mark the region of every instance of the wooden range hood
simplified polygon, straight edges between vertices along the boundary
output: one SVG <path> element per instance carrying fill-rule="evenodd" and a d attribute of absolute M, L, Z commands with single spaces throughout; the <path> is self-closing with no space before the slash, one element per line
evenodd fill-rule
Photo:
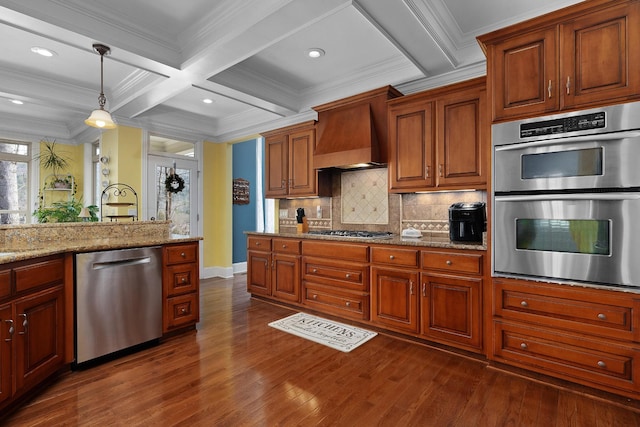
<path fill-rule="evenodd" d="M 317 134 L 313 157 L 313 167 L 317 169 L 358 167 L 363 164 L 384 164 L 388 162 L 387 110 L 386 101 L 403 95 L 391 86 L 381 88 L 312 108 L 318 112 Z"/>

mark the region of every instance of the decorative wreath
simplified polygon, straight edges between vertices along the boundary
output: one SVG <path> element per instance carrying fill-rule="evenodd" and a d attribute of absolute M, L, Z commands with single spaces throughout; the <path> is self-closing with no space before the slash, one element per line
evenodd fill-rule
<path fill-rule="evenodd" d="M 167 192 L 175 193 L 179 193 L 184 189 L 185 183 L 183 179 L 179 175 L 175 174 L 170 174 L 172 175 L 168 175 L 165 181 L 165 187 Z"/>

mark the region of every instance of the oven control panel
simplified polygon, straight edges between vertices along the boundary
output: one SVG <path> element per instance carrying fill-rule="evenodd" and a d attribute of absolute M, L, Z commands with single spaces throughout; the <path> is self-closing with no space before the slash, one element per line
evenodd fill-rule
<path fill-rule="evenodd" d="M 520 138 L 524 138 L 579 131 L 594 129 L 604 128 L 606 124 L 606 115 L 604 111 L 562 118 L 534 122 L 524 123 L 520 125 Z"/>

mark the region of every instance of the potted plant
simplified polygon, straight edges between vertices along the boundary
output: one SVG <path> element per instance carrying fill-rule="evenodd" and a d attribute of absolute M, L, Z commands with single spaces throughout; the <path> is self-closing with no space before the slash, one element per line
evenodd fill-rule
<path fill-rule="evenodd" d="M 69 167 L 69 159 L 63 152 L 56 148 L 56 140 L 51 141 L 44 139 L 42 141 L 43 147 L 38 155 L 34 157 L 35 160 L 39 160 L 42 167 L 45 169 L 51 170 L 54 179 L 52 183 L 52 187 L 57 188 L 61 188 L 56 185 L 56 181 L 60 181 L 64 183 L 66 177 L 61 177 L 59 173 Z M 70 180 L 68 184 L 67 189 L 70 185 Z M 66 184 L 58 184 L 62 186 Z"/>
<path fill-rule="evenodd" d="M 68 201 L 62 201 L 54 202 L 51 207 L 44 207 L 41 199 L 40 204 L 33 214 L 37 219 L 39 223 L 64 222 L 80 222 L 86 219 L 79 217 L 81 210 L 83 207 L 82 201 L 74 198 Z M 98 215 L 98 207 L 95 205 L 91 205 L 87 207 L 90 216 L 87 220 L 91 222 L 95 222 L 99 220 Z"/>

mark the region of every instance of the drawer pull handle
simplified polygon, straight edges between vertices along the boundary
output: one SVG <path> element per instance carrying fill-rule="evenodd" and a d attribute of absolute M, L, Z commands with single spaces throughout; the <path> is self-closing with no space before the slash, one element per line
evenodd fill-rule
<path fill-rule="evenodd" d="M 317 300 L 317 294 L 313 294 L 312 297 L 314 300 Z"/>
<path fill-rule="evenodd" d="M 313 273 L 317 273 L 318 271 L 315 267 L 312 271 Z"/>
<path fill-rule="evenodd" d="M 527 344 L 523 342 L 523 343 L 520 344 L 520 348 L 524 350 L 527 350 L 528 349 L 528 345 Z"/>
<path fill-rule="evenodd" d="M 182 258 L 186 257 L 186 255 L 183 251 L 180 255 L 182 256 L 180 257 L 184 257 Z"/>
<path fill-rule="evenodd" d="M 255 244 L 256 246 L 260 246 L 262 244 L 260 242 L 256 242 Z"/>
<path fill-rule="evenodd" d="M 426 283 L 423 282 L 422 287 L 422 296 L 425 297 L 426 297 Z"/>
<path fill-rule="evenodd" d="M 395 257 L 394 255 L 390 255 L 389 257 L 391 261 L 392 260 L 396 258 Z"/>
<path fill-rule="evenodd" d="M 20 335 L 25 335 L 27 331 L 28 323 L 27 313 L 23 313 L 18 315 L 19 317 L 23 317 L 24 319 L 22 323 L 23 331 L 18 333 Z"/>
<path fill-rule="evenodd" d="M 346 303 L 347 308 L 348 307 L 352 306 L 351 305 L 351 304 L 348 300 Z"/>
<path fill-rule="evenodd" d="M 283 249 L 286 249 L 287 247 L 286 243 L 285 245 L 284 243 L 282 246 Z"/>
<path fill-rule="evenodd" d="M 529 303 L 528 305 L 527 301 L 523 300 L 524 301 L 521 301 L 520 305 L 525 308 L 529 307 Z"/>
<path fill-rule="evenodd" d="M 447 260 L 446 263 L 446 265 L 450 266 L 452 265 L 452 261 L 451 260 Z"/>
<path fill-rule="evenodd" d="M 186 308 L 182 308 L 181 311 L 182 314 L 186 314 L 187 311 Z"/>
<path fill-rule="evenodd" d="M 186 283 L 187 281 L 185 277 L 184 276 L 181 280 L 181 283 Z"/>
<path fill-rule="evenodd" d="M 9 338 L 7 338 L 6 337 L 5 342 L 11 342 L 12 340 L 11 336 L 12 337 L 14 333 L 14 331 L 13 320 L 9 319 L 4 321 L 9 324 L 8 335 L 9 333 Z"/>
<path fill-rule="evenodd" d="M 597 364 L 598 367 L 602 368 L 606 368 L 607 366 L 605 362 L 603 361 L 598 361 Z"/>
<path fill-rule="evenodd" d="M 605 314 L 601 313 L 600 313 L 597 315 L 598 319 L 603 320 L 607 320 L 607 316 Z"/>
<path fill-rule="evenodd" d="M 552 98 L 552 82 L 550 79 L 548 82 L 548 89 L 547 87 L 548 93 L 548 98 Z"/>

